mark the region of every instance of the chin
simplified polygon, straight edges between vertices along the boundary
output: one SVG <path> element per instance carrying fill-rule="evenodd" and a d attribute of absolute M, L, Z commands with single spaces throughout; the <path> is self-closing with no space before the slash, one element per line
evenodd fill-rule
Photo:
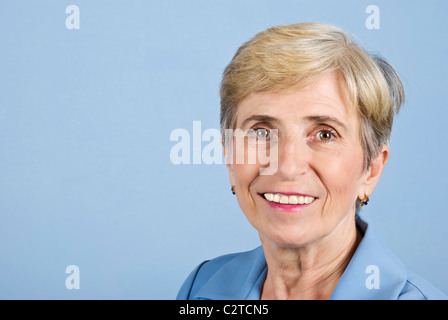
<path fill-rule="evenodd" d="M 302 247 L 312 242 L 317 238 L 314 232 L 312 232 L 308 229 L 295 227 L 295 228 L 288 227 L 284 228 L 278 228 L 274 230 L 271 229 L 264 232 L 259 232 L 261 238 L 263 243 L 263 237 L 267 240 L 276 244 L 277 246 L 287 248 L 295 248 Z"/>

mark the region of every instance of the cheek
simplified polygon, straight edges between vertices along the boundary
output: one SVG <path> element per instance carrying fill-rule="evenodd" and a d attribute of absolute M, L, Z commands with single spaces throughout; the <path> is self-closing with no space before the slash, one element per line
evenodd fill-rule
<path fill-rule="evenodd" d="M 234 152 L 232 168 L 233 180 L 236 190 L 236 194 L 239 205 L 249 221 L 253 224 L 255 219 L 257 210 L 256 207 L 256 203 L 254 199 L 257 195 L 251 193 L 251 187 L 256 181 L 259 176 L 260 178 L 260 166 L 257 164 L 248 164 L 247 157 L 247 153 L 242 150 L 236 149 L 239 150 L 240 154 L 243 154 L 245 159 L 242 161 L 238 161 L 238 157 L 234 155 L 237 154 Z"/>
<path fill-rule="evenodd" d="M 257 227 L 256 221 L 257 213 L 256 203 L 254 199 L 257 195 L 251 193 L 251 186 L 258 176 L 259 169 L 257 165 L 237 164 L 233 166 L 233 170 L 234 182 L 236 191 L 236 195 L 238 203 L 241 209 L 248 220 L 256 229 Z"/>
<path fill-rule="evenodd" d="M 258 175 L 259 173 L 259 168 L 257 165 L 241 164 L 234 164 L 233 167 L 233 176 L 235 184 L 239 189 L 243 192 L 249 188 L 251 184 Z"/>
<path fill-rule="evenodd" d="M 351 208 L 356 200 L 361 183 L 363 163 L 363 153 L 357 150 L 356 152 L 348 153 L 337 157 L 330 162 L 327 159 L 326 164 L 321 163 L 318 171 L 320 174 L 321 181 L 326 189 L 327 194 L 326 209 L 333 208 L 330 211 L 340 210 L 345 211 Z"/>
<path fill-rule="evenodd" d="M 260 167 L 257 163 L 256 158 L 253 159 L 253 154 L 255 154 L 250 146 L 246 143 L 236 143 L 234 140 L 234 144 L 232 158 L 232 168 L 233 176 L 235 184 L 239 186 L 242 190 L 247 189 L 250 185 L 259 175 Z"/>

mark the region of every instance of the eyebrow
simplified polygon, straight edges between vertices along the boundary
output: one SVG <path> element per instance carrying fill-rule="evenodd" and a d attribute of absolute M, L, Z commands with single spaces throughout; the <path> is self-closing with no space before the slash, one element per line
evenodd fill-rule
<path fill-rule="evenodd" d="M 312 115 L 310 116 L 306 116 L 305 119 L 306 121 L 322 124 L 332 124 L 337 126 L 343 129 L 343 130 L 347 130 L 347 126 L 342 122 L 336 118 L 333 117 L 328 115 Z M 244 128 L 246 124 L 253 121 L 258 122 L 264 122 L 273 123 L 278 122 L 280 121 L 276 118 L 271 116 L 265 115 L 254 115 L 245 119 L 242 123 L 240 127 Z"/>
<path fill-rule="evenodd" d="M 252 121 L 257 122 L 265 122 L 272 123 L 279 122 L 279 120 L 277 118 L 266 115 L 254 115 L 245 119 L 242 123 L 240 127 L 243 128 L 250 122 Z"/>
<path fill-rule="evenodd" d="M 305 119 L 311 122 L 313 122 L 321 124 L 332 124 L 337 126 L 343 129 L 343 130 L 347 130 L 347 126 L 342 122 L 336 118 L 326 115 L 311 115 L 313 116 L 309 116 L 305 117 Z"/>

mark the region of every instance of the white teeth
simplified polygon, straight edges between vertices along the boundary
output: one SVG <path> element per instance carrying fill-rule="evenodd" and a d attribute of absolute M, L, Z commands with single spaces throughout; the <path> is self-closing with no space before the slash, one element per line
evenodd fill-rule
<path fill-rule="evenodd" d="M 289 202 L 288 196 L 282 195 L 280 198 L 280 203 L 283 204 L 288 204 Z"/>
<path fill-rule="evenodd" d="M 265 196 L 265 198 L 270 201 L 273 201 L 274 195 L 271 193 L 267 193 L 263 195 Z"/>
<path fill-rule="evenodd" d="M 289 199 L 288 203 L 291 204 L 298 204 L 298 197 L 296 196 L 290 196 Z"/>
<path fill-rule="evenodd" d="M 264 196 L 268 201 L 284 204 L 308 204 L 314 201 L 315 197 L 305 196 L 296 196 L 294 195 L 290 196 L 279 194 L 265 193 Z"/>

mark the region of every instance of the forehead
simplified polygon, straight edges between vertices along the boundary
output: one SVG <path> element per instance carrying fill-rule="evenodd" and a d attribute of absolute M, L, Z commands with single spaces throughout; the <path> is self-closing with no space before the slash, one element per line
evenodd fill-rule
<path fill-rule="evenodd" d="M 286 121 L 291 120 L 295 120 L 305 116 L 315 115 L 336 117 L 345 122 L 356 121 L 357 117 L 351 105 L 345 81 L 341 76 L 334 72 L 332 72 L 320 78 L 313 83 L 303 88 L 277 93 L 252 93 L 241 102 L 238 107 L 235 126 L 239 128 L 244 120 L 256 114 L 263 114 L 272 116 Z"/>

